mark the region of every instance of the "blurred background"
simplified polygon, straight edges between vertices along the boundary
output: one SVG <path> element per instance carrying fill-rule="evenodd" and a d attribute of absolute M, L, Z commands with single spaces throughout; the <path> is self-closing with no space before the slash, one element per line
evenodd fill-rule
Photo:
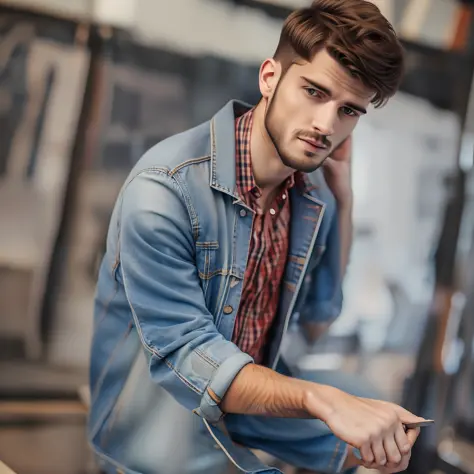
<path fill-rule="evenodd" d="M 311 0 L 0 0 L 0 460 L 17 474 L 93 474 L 99 472 L 86 441 L 88 359 L 92 326 L 92 305 L 98 266 L 102 257 L 109 216 L 122 181 L 143 152 L 159 140 L 207 120 L 232 97 L 254 104 L 258 101 L 257 76 L 260 62 L 274 52 L 283 20 L 291 10 L 309 4 Z M 399 94 L 385 107 L 360 121 L 354 139 L 353 173 L 355 238 L 345 288 L 345 304 L 342 316 L 313 348 L 306 346 L 292 330 L 285 343 L 288 362 L 302 370 L 335 370 L 367 377 L 385 397 L 438 422 L 422 434 L 410 470 L 414 473 L 474 473 L 474 252 L 474 219 L 472 169 L 474 157 L 474 2 L 451 0 L 377 0 L 379 7 L 394 25 L 407 51 L 407 71 Z M 168 474 L 174 461 L 169 456 L 170 434 L 161 449 L 168 455 L 159 471 Z"/>

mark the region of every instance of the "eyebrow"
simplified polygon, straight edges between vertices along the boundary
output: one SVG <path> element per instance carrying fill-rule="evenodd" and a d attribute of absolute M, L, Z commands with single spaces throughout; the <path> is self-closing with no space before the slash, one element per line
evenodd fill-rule
<path fill-rule="evenodd" d="M 309 84 L 325 93 L 327 96 L 332 97 L 332 92 L 327 88 L 319 84 L 314 81 L 307 78 L 303 76 L 301 76 L 302 79 Z M 356 104 L 347 101 L 346 106 L 347 106 L 357 111 L 363 115 L 367 114 L 367 110 L 364 108 Z"/>

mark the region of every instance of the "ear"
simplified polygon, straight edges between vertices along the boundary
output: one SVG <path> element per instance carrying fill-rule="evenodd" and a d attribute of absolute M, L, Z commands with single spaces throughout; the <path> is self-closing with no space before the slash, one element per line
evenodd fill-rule
<path fill-rule="evenodd" d="M 259 75 L 259 86 L 262 97 L 267 99 L 272 96 L 276 88 L 281 72 L 281 67 L 279 63 L 273 59 L 270 58 L 265 60 L 262 64 L 260 68 Z"/>

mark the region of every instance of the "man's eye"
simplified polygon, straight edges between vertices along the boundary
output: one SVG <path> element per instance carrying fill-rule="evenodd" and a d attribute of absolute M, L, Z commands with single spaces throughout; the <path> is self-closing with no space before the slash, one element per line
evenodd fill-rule
<path fill-rule="evenodd" d="M 314 88 L 309 87 L 305 88 L 305 89 L 308 95 L 312 97 L 318 97 L 318 98 L 322 97 L 322 93 L 318 90 Z"/>
<path fill-rule="evenodd" d="M 342 110 L 343 114 L 349 116 L 355 117 L 358 116 L 357 112 L 352 109 L 349 107 L 343 107 Z"/>

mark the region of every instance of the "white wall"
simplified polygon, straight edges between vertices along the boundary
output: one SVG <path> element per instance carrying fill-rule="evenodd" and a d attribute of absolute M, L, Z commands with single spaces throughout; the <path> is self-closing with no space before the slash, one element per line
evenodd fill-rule
<path fill-rule="evenodd" d="M 445 174 L 455 166 L 458 145 L 459 123 L 455 114 L 438 110 L 422 100 L 400 93 L 383 109 L 374 112 L 361 121 L 355 135 L 354 164 L 354 190 L 356 198 L 354 216 L 357 223 L 366 223 L 375 228 L 378 252 L 372 252 L 371 258 L 379 259 L 382 273 L 400 282 L 414 299 L 424 298 L 425 292 L 431 290 L 427 278 L 428 274 L 427 261 L 434 249 L 440 216 L 444 209 L 443 204 L 445 190 L 442 181 Z"/>
<path fill-rule="evenodd" d="M 50 13 L 87 20 L 93 18 L 104 23 L 110 23 L 130 28 L 140 40 L 148 44 L 167 47 L 193 55 L 212 53 L 230 58 L 252 63 L 272 54 L 280 32 L 281 22 L 250 8 L 236 8 L 226 2 L 217 0 L 32 0 L 0 0 L 1 3 L 43 11 Z"/>
<path fill-rule="evenodd" d="M 264 14 L 252 9 L 234 7 L 226 2 L 219 2 L 212 0 L 174 0 L 163 5 L 166 0 L 159 1 L 147 0 L 137 0 L 136 29 L 137 35 L 148 43 L 155 43 L 168 45 L 174 49 L 186 52 L 189 54 L 214 53 L 246 62 L 259 62 L 268 55 L 272 54 L 277 42 L 282 22 L 270 18 Z"/>
<path fill-rule="evenodd" d="M 373 325 L 362 330 L 365 343 L 382 343 L 393 311 L 393 302 L 386 286 L 387 279 L 394 281 L 403 289 L 412 304 L 427 305 L 432 295 L 432 273 L 428 263 L 433 252 L 444 206 L 445 190 L 442 183 L 443 175 L 454 167 L 456 158 L 459 123 L 454 113 L 437 110 L 421 99 L 400 93 L 384 108 L 370 113 L 360 121 L 355 133 L 353 160 L 353 184 L 355 197 L 354 218 L 356 227 L 370 227 L 374 232 L 373 237 L 355 239 L 345 286 L 345 305 L 343 313 L 331 331 L 336 335 L 350 334 L 364 321 Z M 366 338 L 375 334 L 375 339 L 371 342 Z"/>
<path fill-rule="evenodd" d="M 146 42 L 170 45 L 175 49 L 193 54 L 213 53 L 247 62 L 259 62 L 264 58 L 273 54 L 280 32 L 282 22 L 251 8 L 234 7 L 226 2 L 218 0 L 174 0 L 170 2 L 163 0 L 136 0 L 137 8 L 135 33 Z M 312 0 L 266 0 L 270 3 L 275 3 L 295 9 L 310 4 Z M 390 20 L 393 13 L 392 0 L 373 0 Z"/>
<path fill-rule="evenodd" d="M 86 19 L 91 18 L 106 23 L 110 23 L 131 28 L 138 37 L 146 43 L 164 46 L 190 54 L 213 53 L 245 62 L 259 62 L 265 57 L 272 54 L 277 42 L 282 22 L 250 8 L 235 7 L 228 3 L 220 0 L 40 0 L 0 0 L 3 3 L 51 12 L 56 14 Z M 270 2 L 296 8 L 309 4 L 311 0 L 272 0 Z M 392 0 L 374 0 L 388 18 L 392 16 Z"/>
<path fill-rule="evenodd" d="M 94 0 L 1 0 L 0 3 L 7 5 L 35 10 L 63 16 L 84 18 L 88 18 L 91 12 L 92 4 Z"/>
<path fill-rule="evenodd" d="M 272 53 L 279 34 L 281 22 L 250 8 L 236 7 L 224 0 L 11 0 L 0 0 L 2 3 L 48 11 L 56 14 L 94 20 L 132 29 L 143 42 L 169 47 L 189 54 L 212 53 L 247 62 L 259 61 Z M 403 3 L 404 7 L 396 0 L 372 0 L 395 26 L 403 37 L 441 47 L 449 44 L 456 22 L 459 5 L 455 0 L 411 0 Z M 310 4 L 311 0 L 263 0 L 272 3 L 297 8 Z M 399 24 L 396 19 L 400 15 Z"/>

